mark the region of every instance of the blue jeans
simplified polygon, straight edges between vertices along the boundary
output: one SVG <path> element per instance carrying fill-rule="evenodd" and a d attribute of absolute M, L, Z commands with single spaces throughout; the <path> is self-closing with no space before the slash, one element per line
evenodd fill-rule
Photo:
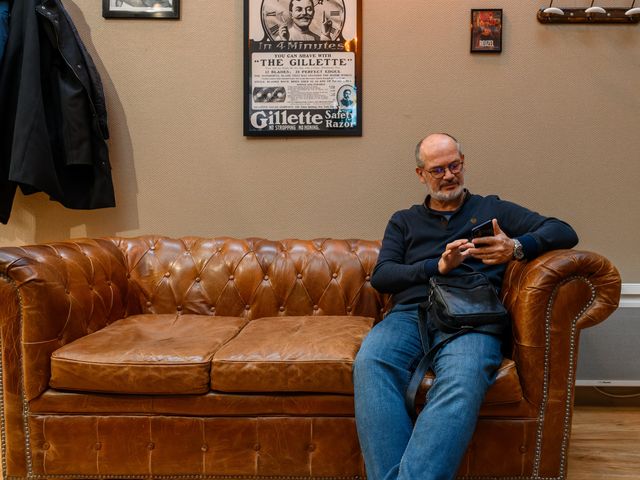
<path fill-rule="evenodd" d="M 423 354 L 417 325 L 418 304 L 395 306 L 385 319 L 376 325 L 365 339 L 354 363 L 355 416 L 358 434 L 369 480 L 449 480 L 455 477 L 476 425 L 480 406 L 502 360 L 501 341 L 498 337 L 479 333 L 464 334 L 444 346 L 437 354 L 432 365 L 436 378 L 427 396 L 427 403 L 414 426 L 404 406 L 404 395 L 412 373 Z M 431 332 L 430 344 L 437 342 L 442 335 L 438 332 Z"/>

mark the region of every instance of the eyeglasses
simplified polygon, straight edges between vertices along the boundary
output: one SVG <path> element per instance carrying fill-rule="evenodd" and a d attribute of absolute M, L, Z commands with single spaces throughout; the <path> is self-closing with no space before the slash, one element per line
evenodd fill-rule
<path fill-rule="evenodd" d="M 448 169 L 451 174 L 456 175 L 462 171 L 464 162 L 460 160 L 455 160 L 457 161 L 452 162 L 448 165 L 443 167 L 435 167 L 429 170 L 423 169 L 423 171 L 428 172 L 433 178 L 438 179 L 443 178 Z"/>

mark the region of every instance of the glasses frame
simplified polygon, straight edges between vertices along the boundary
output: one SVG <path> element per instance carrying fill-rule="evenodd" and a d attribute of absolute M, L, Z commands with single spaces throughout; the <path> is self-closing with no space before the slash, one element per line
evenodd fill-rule
<path fill-rule="evenodd" d="M 464 160 L 456 160 L 443 167 L 436 167 L 429 169 L 422 168 L 422 171 L 428 173 L 435 179 L 440 179 L 444 178 L 447 170 L 453 175 L 456 176 L 460 174 L 463 170 L 464 164 Z M 434 170 L 439 170 L 442 169 L 441 173 L 434 173 Z M 454 164 L 455 165 L 453 168 L 457 170 L 455 173 L 452 167 Z"/>

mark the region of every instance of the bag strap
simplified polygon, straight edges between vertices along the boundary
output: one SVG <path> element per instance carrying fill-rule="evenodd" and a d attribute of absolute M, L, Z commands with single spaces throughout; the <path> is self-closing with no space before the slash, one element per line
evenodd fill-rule
<path fill-rule="evenodd" d="M 413 373 L 405 394 L 405 406 L 414 423 L 417 417 L 415 405 L 417 393 L 422 382 L 433 361 L 437 352 L 450 341 L 466 332 L 466 329 L 462 329 L 454 333 L 449 335 L 428 350 L 428 336 L 426 316 L 426 309 L 422 304 L 419 308 L 418 328 L 424 355 Z"/>
<path fill-rule="evenodd" d="M 463 328 L 453 333 L 449 334 L 442 340 L 432 347 L 428 349 L 427 310 L 426 302 L 419 306 L 418 326 L 422 348 L 425 353 L 412 375 L 405 393 L 405 406 L 413 422 L 417 420 L 416 405 L 416 399 L 419 388 L 435 357 L 436 353 L 448 343 L 454 339 L 466 333 L 473 332 L 495 335 L 501 335 L 503 331 L 502 327 L 498 325 L 487 325 L 476 327 Z"/>

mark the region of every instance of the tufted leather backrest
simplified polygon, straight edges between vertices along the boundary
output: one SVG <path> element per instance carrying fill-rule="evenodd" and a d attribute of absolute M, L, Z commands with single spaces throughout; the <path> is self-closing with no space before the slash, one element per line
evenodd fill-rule
<path fill-rule="evenodd" d="M 135 238 L 111 238 L 124 255 L 131 281 L 138 285 L 140 308 L 144 313 L 184 313 L 244 317 L 252 319 L 268 316 L 317 315 L 349 315 L 370 316 L 380 321 L 390 298 L 372 289 L 369 279 L 377 259 L 380 246 L 380 241 L 318 239 L 306 241 L 293 239 L 274 241 L 259 238 L 237 239 L 225 237 L 211 238 L 186 237 L 179 239 L 155 236 L 144 236 Z"/>

